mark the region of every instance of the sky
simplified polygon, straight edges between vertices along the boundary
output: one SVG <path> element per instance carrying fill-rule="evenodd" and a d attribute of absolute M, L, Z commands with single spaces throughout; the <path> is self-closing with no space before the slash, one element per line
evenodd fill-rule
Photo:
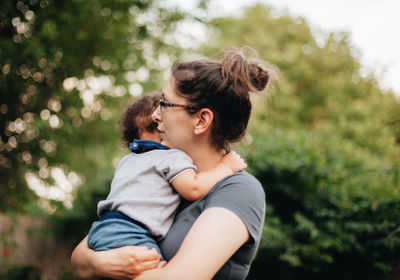
<path fill-rule="evenodd" d="M 209 16 L 238 15 L 243 11 L 244 7 L 253 5 L 257 3 L 263 3 L 272 7 L 279 13 L 286 13 L 296 17 L 300 16 L 305 18 L 313 29 L 325 32 L 340 32 L 345 31 L 350 34 L 350 42 L 359 52 L 364 71 L 374 71 L 381 87 L 385 89 L 393 89 L 397 95 L 400 95 L 400 0 L 394 0 L 272 0 L 210 0 Z M 189 8 L 192 12 L 197 0 L 168 0 L 183 10 Z M 193 27 L 192 31 L 200 30 Z"/>

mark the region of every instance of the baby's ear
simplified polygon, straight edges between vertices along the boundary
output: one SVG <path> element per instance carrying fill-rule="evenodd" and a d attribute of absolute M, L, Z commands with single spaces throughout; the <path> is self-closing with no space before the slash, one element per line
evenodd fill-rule
<path fill-rule="evenodd" d="M 202 108 L 196 113 L 196 117 L 194 120 L 194 131 L 196 135 L 202 134 L 208 131 L 211 126 L 213 122 L 214 116 L 213 112 L 210 109 L 206 108 Z"/>

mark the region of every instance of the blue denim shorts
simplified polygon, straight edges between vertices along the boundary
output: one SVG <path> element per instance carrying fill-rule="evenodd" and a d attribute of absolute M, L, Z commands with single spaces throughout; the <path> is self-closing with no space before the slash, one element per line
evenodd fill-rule
<path fill-rule="evenodd" d="M 162 257 L 161 251 L 155 240 L 147 229 L 131 220 L 121 213 L 119 212 L 113 211 L 105 214 L 100 220 L 93 223 L 88 236 L 88 246 L 96 251 L 107 250 L 130 245 L 139 246 L 145 246 L 150 249 L 155 248 Z"/>

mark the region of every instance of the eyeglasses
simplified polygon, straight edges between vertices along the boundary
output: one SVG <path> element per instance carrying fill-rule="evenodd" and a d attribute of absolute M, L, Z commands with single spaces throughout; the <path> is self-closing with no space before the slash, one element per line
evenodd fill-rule
<path fill-rule="evenodd" d="M 198 110 L 198 108 L 190 105 L 180 104 L 169 102 L 163 100 L 159 100 L 159 102 L 158 102 L 161 107 L 161 109 L 164 107 L 179 107 L 191 110 Z"/>

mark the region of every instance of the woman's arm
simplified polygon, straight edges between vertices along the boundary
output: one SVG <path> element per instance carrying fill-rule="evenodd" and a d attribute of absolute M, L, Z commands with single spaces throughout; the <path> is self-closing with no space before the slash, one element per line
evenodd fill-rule
<path fill-rule="evenodd" d="M 204 211 L 195 222 L 183 242 L 177 253 L 165 267 L 152 270 L 147 270 L 134 279 L 136 280 L 167 279 L 174 279 L 208 280 L 212 278 L 225 263 L 250 237 L 247 228 L 241 219 L 233 212 L 225 208 L 213 207 Z"/>
<path fill-rule="evenodd" d="M 78 245 L 74 250 L 71 256 L 71 263 L 78 276 L 84 279 L 97 279 L 100 277 L 109 277 L 115 279 L 132 279 L 144 271 L 158 267 L 160 263 L 160 256 L 155 249 L 150 250 L 146 247 L 138 246 L 128 246 L 106 251 L 95 251 L 90 249 L 87 245 L 87 235 Z"/>

